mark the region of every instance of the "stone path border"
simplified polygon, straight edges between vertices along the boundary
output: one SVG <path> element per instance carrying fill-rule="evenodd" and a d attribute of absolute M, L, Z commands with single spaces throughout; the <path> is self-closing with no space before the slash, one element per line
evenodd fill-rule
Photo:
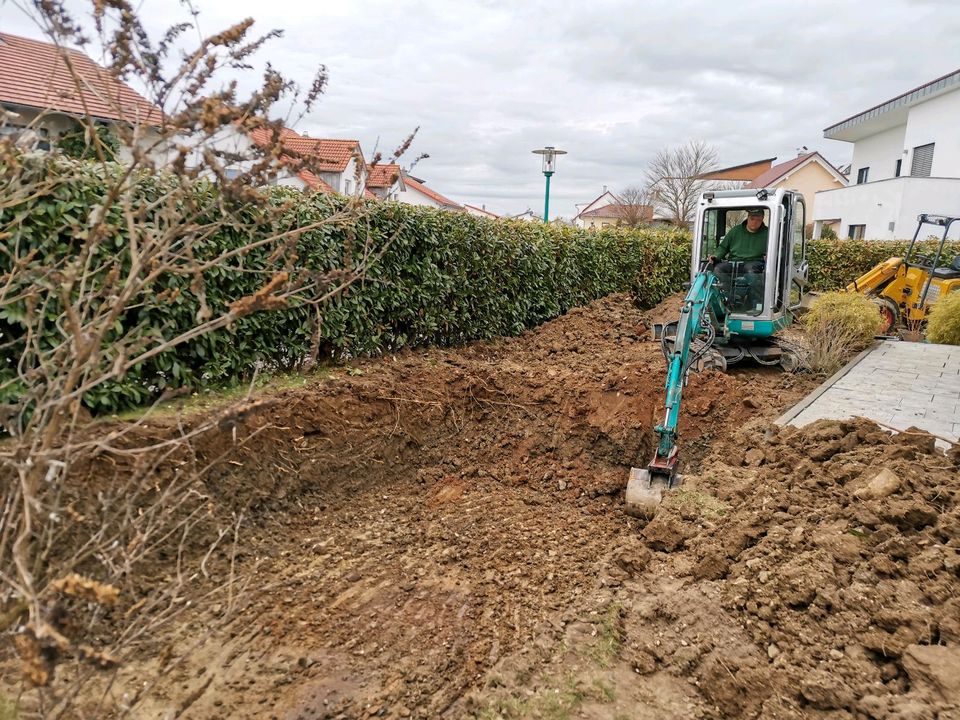
<path fill-rule="evenodd" d="M 960 347 L 956 346 L 884 340 L 876 342 L 775 421 L 781 425 L 802 426 L 821 418 L 841 420 L 859 416 L 869 418 L 893 430 L 904 430 L 913 426 L 955 443 L 960 439 Z M 948 442 L 938 441 L 938 447 L 947 448 Z"/>

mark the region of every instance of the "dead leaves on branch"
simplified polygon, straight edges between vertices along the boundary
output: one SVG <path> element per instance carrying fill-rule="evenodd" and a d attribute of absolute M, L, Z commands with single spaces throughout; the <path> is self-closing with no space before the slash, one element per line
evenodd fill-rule
<path fill-rule="evenodd" d="M 21 663 L 23 678 L 34 687 L 47 687 L 54 679 L 57 662 L 64 655 L 71 655 L 82 661 L 104 670 L 116 667 L 120 662 L 112 653 L 85 643 L 75 643 L 65 634 L 72 607 L 78 615 L 74 601 L 101 608 L 114 606 L 119 598 L 119 588 L 75 573 L 71 573 L 52 582 L 47 588 L 44 618 L 28 622 L 14 638 L 14 644 Z"/>

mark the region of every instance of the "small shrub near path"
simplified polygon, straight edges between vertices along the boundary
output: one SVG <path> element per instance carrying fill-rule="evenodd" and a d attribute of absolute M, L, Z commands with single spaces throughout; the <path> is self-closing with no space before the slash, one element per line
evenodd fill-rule
<path fill-rule="evenodd" d="M 930 313 L 927 329 L 927 339 L 931 342 L 941 344 L 960 345 L 960 292 L 956 291 L 941 299 L 935 304 Z"/>
<path fill-rule="evenodd" d="M 838 369 L 851 354 L 866 347 L 880 329 L 881 320 L 875 304 L 863 295 L 852 293 L 832 292 L 819 297 L 804 320 L 809 348 L 808 364 L 814 372 L 831 373 Z"/>

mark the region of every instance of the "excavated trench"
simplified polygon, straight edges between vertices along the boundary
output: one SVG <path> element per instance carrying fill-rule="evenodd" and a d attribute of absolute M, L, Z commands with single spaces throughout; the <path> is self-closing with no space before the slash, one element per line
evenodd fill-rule
<path fill-rule="evenodd" d="M 206 435 L 197 449 L 201 460 L 225 457 L 207 483 L 218 514 L 225 518 L 243 509 L 249 519 L 236 561 L 252 582 L 236 615 L 224 621 L 221 608 L 199 605 L 169 640 L 179 650 L 208 635 L 181 665 L 168 669 L 140 717 L 250 718 L 459 717 L 904 717 L 905 707 L 948 713 L 950 687 L 931 670 L 956 659 L 957 541 L 957 464 L 911 436 L 907 445 L 867 425 L 825 424 L 801 433 L 762 424 L 802 397 L 818 380 L 757 367 L 694 377 L 686 392 L 680 431 L 689 483 L 670 496 L 655 520 L 645 526 L 620 508 L 628 467 L 647 460 L 662 402 L 663 358 L 646 331 L 651 317 L 615 295 L 515 338 L 367 361 L 267 398 L 273 402 L 234 431 Z M 883 499 L 857 495 L 882 464 L 897 475 L 900 485 Z M 156 657 L 125 666 L 115 687 L 125 689 L 158 672 Z M 895 609 L 897 596 L 913 604 L 907 614 Z M 671 313 L 675 300 L 652 314 Z"/>

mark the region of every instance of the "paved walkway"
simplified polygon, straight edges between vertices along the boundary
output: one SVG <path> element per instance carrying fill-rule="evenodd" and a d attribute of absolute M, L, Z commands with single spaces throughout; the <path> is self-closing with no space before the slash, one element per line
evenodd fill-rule
<path fill-rule="evenodd" d="M 863 353 L 811 394 L 778 419 L 777 423 L 802 426 L 821 418 L 840 419 L 862 416 L 899 430 L 914 426 L 955 442 L 960 438 L 960 347 L 886 340 L 878 343 Z M 946 448 L 948 444 L 937 441 L 940 447 Z"/>

